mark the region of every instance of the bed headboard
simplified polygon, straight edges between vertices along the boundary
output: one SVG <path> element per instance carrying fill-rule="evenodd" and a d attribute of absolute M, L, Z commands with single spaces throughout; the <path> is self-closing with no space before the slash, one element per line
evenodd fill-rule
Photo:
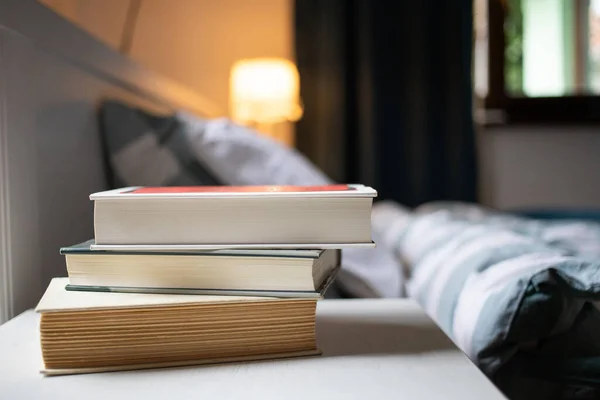
<path fill-rule="evenodd" d="M 117 98 L 155 112 L 168 112 L 175 109 L 184 109 L 193 113 L 210 117 L 221 115 L 220 110 L 208 100 L 188 89 L 150 71 L 104 45 L 34 0 L 2 0 L 0 4 L 0 323 L 35 305 L 52 276 L 66 276 L 64 261 L 58 248 L 93 237 L 93 206 L 88 198 L 89 194 L 107 188 L 96 112 L 99 101 L 105 98 Z"/>

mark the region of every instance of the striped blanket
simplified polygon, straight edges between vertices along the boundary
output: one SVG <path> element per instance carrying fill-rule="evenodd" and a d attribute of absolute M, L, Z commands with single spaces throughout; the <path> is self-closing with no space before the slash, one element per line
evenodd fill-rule
<path fill-rule="evenodd" d="M 600 311 L 597 305 L 600 298 L 600 224 L 571 221 L 550 222 L 521 218 L 466 204 L 440 203 L 428 204 L 410 212 L 393 203 L 379 203 L 373 209 L 373 225 L 381 234 L 384 245 L 391 248 L 409 267 L 407 290 L 446 333 L 511 399 L 530 398 L 564 398 L 575 399 L 600 398 Z"/>

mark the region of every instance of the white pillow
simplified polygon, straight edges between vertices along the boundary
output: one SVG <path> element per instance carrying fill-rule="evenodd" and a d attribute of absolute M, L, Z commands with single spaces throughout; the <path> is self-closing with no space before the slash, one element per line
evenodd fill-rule
<path fill-rule="evenodd" d="M 205 120 L 189 114 L 181 112 L 177 117 L 184 125 L 184 131 L 194 150 L 197 155 L 219 180 L 230 185 L 323 185 L 333 183 L 328 177 L 295 149 L 289 148 L 266 136 L 257 134 L 254 130 L 238 125 L 225 118 L 210 120 Z"/>
<path fill-rule="evenodd" d="M 238 125 L 226 119 L 205 120 L 181 111 L 177 116 L 184 126 L 183 130 L 198 159 L 222 182 L 228 185 L 323 185 L 334 182 L 295 149 L 289 148 L 268 137 L 257 134 L 254 130 Z M 381 244 L 377 248 L 359 249 L 346 249 L 342 251 L 342 267 L 337 282 L 351 295 L 357 297 L 401 297 L 404 292 L 402 269 L 394 254 Z M 378 232 L 373 232 L 374 240 L 378 243 Z"/>

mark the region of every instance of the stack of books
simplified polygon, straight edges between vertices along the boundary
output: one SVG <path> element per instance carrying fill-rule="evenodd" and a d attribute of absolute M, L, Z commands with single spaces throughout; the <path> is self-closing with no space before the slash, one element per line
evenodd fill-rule
<path fill-rule="evenodd" d="M 375 189 L 361 185 L 332 185 L 311 187 L 271 186 L 225 187 L 146 187 L 127 188 L 93 194 L 95 239 L 60 250 L 65 255 L 68 278 L 54 278 L 36 308 L 41 315 L 40 336 L 44 367 L 42 372 L 47 375 L 71 374 L 289 357 L 319 354 L 315 329 L 316 306 L 340 268 L 340 248 L 372 245 L 370 215 Z"/>

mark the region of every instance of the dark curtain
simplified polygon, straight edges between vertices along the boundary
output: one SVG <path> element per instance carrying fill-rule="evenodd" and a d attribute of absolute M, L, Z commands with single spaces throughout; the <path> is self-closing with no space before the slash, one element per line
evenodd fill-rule
<path fill-rule="evenodd" d="M 338 182 L 358 182 L 373 185 L 383 199 L 392 199 L 412 207 L 433 200 L 476 201 L 476 168 L 474 130 L 472 118 L 471 61 L 472 35 L 472 5 L 470 0 L 387 1 L 383 0 L 296 0 L 295 5 L 295 37 L 296 57 L 301 79 L 301 94 L 305 109 L 304 117 L 297 125 L 296 135 L 297 147 Z"/>

